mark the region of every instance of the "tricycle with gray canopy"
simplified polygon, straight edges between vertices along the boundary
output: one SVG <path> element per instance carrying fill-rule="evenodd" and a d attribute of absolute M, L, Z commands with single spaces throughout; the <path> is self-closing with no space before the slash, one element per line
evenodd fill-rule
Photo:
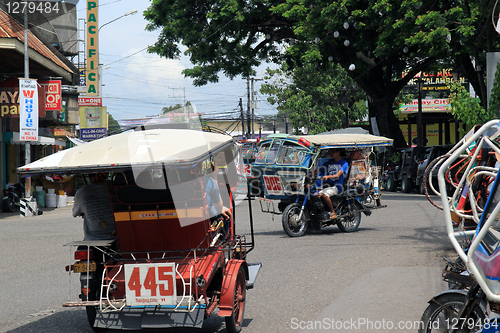
<path fill-rule="evenodd" d="M 374 147 L 392 146 L 392 139 L 368 134 L 354 134 L 344 133 L 334 134 L 323 134 L 298 136 L 292 135 L 275 134 L 260 142 L 252 170 L 261 180 L 261 207 L 264 212 L 270 212 L 274 214 L 283 214 L 282 223 L 284 231 L 291 237 L 303 236 L 308 228 L 318 231 L 327 226 L 336 225 L 344 232 L 352 232 L 358 228 L 361 220 L 361 214 L 370 215 L 373 209 L 382 208 L 378 186 L 380 168 L 372 164 L 375 159 L 371 158 Z M 327 152 L 331 148 L 337 148 L 343 150 L 344 158 L 349 164 L 348 172 L 344 179 L 341 192 L 331 198 L 337 217 L 332 218 L 324 203 L 316 193 L 323 184 L 313 177 L 313 171 L 322 168 L 329 158 Z"/>

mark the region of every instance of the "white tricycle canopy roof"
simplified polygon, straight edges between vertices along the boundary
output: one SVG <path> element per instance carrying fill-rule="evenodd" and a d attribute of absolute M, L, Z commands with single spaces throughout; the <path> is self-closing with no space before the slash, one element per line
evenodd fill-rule
<path fill-rule="evenodd" d="M 234 143 L 232 137 L 223 134 L 183 129 L 150 129 L 141 131 L 131 131 L 103 138 L 55 153 L 17 169 L 18 173 L 24 176 L 40 174 L 61 173 L 83 173 L 118 170 L 137 166 L 168 165 L 178 165 L 194 163 L 203 159 L 229 145 Z"/>

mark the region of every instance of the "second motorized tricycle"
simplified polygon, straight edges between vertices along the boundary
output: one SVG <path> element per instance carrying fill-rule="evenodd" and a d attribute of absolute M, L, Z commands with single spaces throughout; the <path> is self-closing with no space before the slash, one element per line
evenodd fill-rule
<path fill-rule="evenodd" d="M 380 168 L 373 165 L 370 157 L 374 147 L 392 146 L 392 139 L 368 134 L 330 134 L 325 134 L 298 136 L 281 134 L 271 135 L 266 139 L 260 142 L 255 162 L 252 166 L 252 171 L 261 181 L 261 207 L 263 211 L 275 214 L 283 214 L 282 223 L 284 231 L 291 237 L 302 236 L 309 229 L 317 231 L 326 226 L 337 225 L 343 232 L 352 232 L 358 228 L 361 220 L 361 212 L 368 216 L 373 208 L 382 208 L 378 186 Z M 332 148 L 342 149 L 344 153 L 344 158 L 350 166 L 340 193 L 331 198 L 337 217 L 332 219 L 330 212 L 317 193 L 323 184 L 313 177 L 314 171 L 323 168 L 328 159 L 328 151 Z"/>

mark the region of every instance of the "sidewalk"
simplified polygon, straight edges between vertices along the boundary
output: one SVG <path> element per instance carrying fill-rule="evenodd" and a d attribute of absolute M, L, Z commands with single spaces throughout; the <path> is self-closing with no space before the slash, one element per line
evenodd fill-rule
<path fill-rule="evenodd" d="M 71 202 L 66 205 L 67 206 L 54 208 L 52 207 L 38 207 L 38 210 L 43 212 L 42 216 L 43 215 L 51 214 L 57 212 L 67 209 L 68 209 L 69 206 L 71 210 L 73 206 L 73 202 Z M 0 220 L 5 219 L 19 218 L 21 217 L 19 209 L 18 211 L 12 213 L 10 212 L 0 212 Z"/>

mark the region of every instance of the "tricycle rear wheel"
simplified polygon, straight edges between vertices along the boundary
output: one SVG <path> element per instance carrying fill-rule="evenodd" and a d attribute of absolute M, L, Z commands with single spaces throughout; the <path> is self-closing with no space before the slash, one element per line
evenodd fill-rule
<path fill-rule="evenodd" d="M 340 218 L 342 219 L 338 224 L 339 229 L 343 232 L 351 232 L 355 231 L 359 227 L 361 219 L 361 212 L 358 211 L 358 206 L 354 200 L 355 199 L 350 199 L 342 202 L 339 208 L 340 215 L 348 215 Z"/>
<path fill-rule="evenodd" d="M 241 327 L 243 320 L 244 316 L 245 304 L 246 292 L 245 273 L 243 267 L 240 267 L 237 275 L 234 293 L 233 310 L 231 316 L 225 318 L 226 328 L 229 333 L 237 333 L 241 331 Z"/>
<path fill-rule="evenodd" d="M 301 218 L 299 219 L 300 214 L 302 206 L 296 203 L 294 203 L 287 206 L 283 212 L 282 223 L 284 231 L 291 237 L 299 237 L 304 235 L 307 229 L 307 222 L 309 219 L 309 215 L 307 210 L 305 207 Z"/>
<path fill-rule="evenodd" d="M 98 333 L 105 332 L 108 330 L 103 328 L 94 327 L 95 319 L 97 314 L 98 308 L 97 306 L 86 306 L 86 311 L 87 317 L 89 324 L 94 332 Z M 94 301 L 99 300 L 99 297 L 100 291 L 98 287 L 98 283 L 95 282 L 94 279 L 90 279 L 90 292 L 88 296 L 88 301 Z"/>

